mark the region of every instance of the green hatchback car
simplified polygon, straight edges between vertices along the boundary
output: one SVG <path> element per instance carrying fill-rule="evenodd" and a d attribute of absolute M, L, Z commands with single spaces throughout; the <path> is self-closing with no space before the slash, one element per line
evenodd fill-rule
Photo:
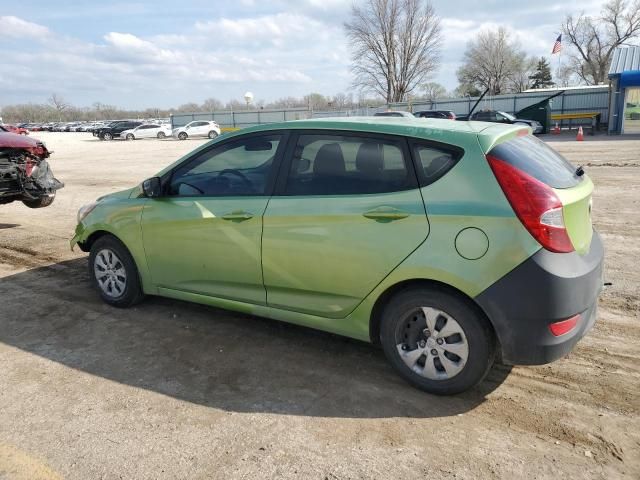
<path fill-rule="evenodd" d="M 435 394 L 455 394 L 481 383 L 498 355 L 510 364 L 544 364 L 565 355 L 595 323 L 597 300 L 602 287 L 603 246 L 591 223 L 592 180 L 522 126 L 429 119 L 368 118 L 295 121 L 249 128 L 209 142 L 130 190 L 107 195 L 80 209 L 72 243 L 88 253 L 91 279 L 104 301 L 116 307 L 129 307 L 147 295 L 157 295 L 201 303 L 302 325 L 378 344 L 398 373 L 416 387 Z"/>

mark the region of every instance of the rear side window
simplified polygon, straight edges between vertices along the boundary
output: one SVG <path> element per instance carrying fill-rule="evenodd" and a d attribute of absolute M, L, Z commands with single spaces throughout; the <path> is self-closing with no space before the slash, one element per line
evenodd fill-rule
<path fill-rule="evenodd" d="M 531 135 L 525 135 L 499 144 L 492 149 L 489 154 L 513 166 L 552 188 L 569 188 L 578 184 L 582 177 L 576 175 L 576 168 L 565 158 L 542 141 Z"/>
<path fill-rule="evenodd" d="M 404 153 L 403 142 L 372 137 L 358 137 L 315 134 L 299 135 L 293 156 L 284 192 L 285 195 L 341 195 L 382 193 L 405 190 L 418 187 L 415 176 L 409 162 Z"/>
<path fill-rule="evenodd" d="M 413 154 L 418 170 L 418 177 L 421 188 L 434 182 L 446 174 L 457 162 L 463 154 L 462 150 L 455 148 L 448 148 L 444 146 L 436 146 L 430 143 L 413 142 L 412 145 Z"/>

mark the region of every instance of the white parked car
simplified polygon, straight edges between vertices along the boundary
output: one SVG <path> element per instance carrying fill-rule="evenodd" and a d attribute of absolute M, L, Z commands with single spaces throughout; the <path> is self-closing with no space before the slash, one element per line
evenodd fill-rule
<path fill-rule="evenodd" d="M 207 137 L 211 139 L 215 138 L 220 135 L 221 131 L 219 125 L 214 121 L 192 121 L 186 125 L 173 130 L 173 136 L 181 140 L 185 140 L 190 137 Z"/>
<path fill-rule="evenodd" d="M 126 140 L 132 140 L 146 138 L 155 138 L 162 139 L 172 134 L 170 125 L 148 124 L 144 124 L 135 128 L 123 131 L 120 135 L 120 137 Z"/>

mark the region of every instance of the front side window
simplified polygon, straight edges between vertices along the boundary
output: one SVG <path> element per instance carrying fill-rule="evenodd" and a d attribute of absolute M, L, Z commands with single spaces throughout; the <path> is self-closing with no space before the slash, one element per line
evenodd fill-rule
<path fill-rule="evenodd" d="M 226 143 L 216 148 L 204 152 L 185 162 L 174 170 L 169 183 L 168 191 L 170 196 L 227 196 L 264 195 L 273 169 L 274 159 L 281 141 L 281 135 L 253 136 Z"/>
<path fill-rule="evenodd" d="M 334 195 L 371 194 L 406 190 L 416 187 L 416 178 L 404 153 L 401 141 L 381 139 L 371 137 L 341 136 L 314 134 L 299 136 L 293 156 L 285 189 L 285 195 Z"/>

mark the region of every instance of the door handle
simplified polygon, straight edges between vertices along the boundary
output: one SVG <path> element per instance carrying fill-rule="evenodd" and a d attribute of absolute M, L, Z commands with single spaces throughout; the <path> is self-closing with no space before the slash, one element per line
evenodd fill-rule
<path fill-rule="evenodd" d="M 254 215 L 248 212 L 242 211 L 234 211 L 232 212 L 224 215 L 221 217 L 225 220 L 238 221 L 243 221 L 251 219 Z"/>
<path fill-rule="evenodd" d="M 363 216 L 370 219 L 379 220 L 385 220 L 389 221 L 402 219 L 408 217 L 409 213 L 392 207 L 388 207 L 382 206 L 369 211 L 363 213 Z"/>

